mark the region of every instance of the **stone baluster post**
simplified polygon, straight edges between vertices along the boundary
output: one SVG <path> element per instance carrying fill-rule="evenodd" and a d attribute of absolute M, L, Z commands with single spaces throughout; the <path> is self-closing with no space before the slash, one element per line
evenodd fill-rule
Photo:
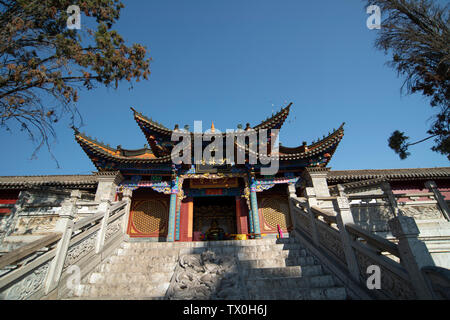
<path fill-rule="evenodd" d="M 414 218 L 400 215 L 388 221 L 392 234 L 399 240 L 398 245 L 400 256 L 400 262 L 409 274 L 417 295 L 418 299 L 433 299 L 432 289 L 421 271 L 422 267 L 435 265 L 431 255 L 424 243 L 418 239 L 419 230 L 415 221 Z"/>
<path fill-rule="evenodd" d="M 108 221 L 110 214 L 110 210 L 111 202 L 108 200 L 103 200 L 98 207 L 98 211 L 104 213 L 101 223 L 101 226 L 98 232 L 95 248 L 95 253 L 100 253 L 103 248 L 104 244 L 106 229 L 107 229 Z"/>
<path fill-rule="evenodd" d="M 317 206 L 317 202 L 316 198 L 315 189 L 312 187 L 306 187 L 304 193 L 307 199 L 307 209 L 310 220 L 311 228 L 311 233 L 312 239 L 315 245 L 318 246 L 320 245 L 319 237 L 317 228 L 316 223 L 316 218 L 311 208 L 313 206 Z"/>
<path fill-rule="evenodd" d="M 435 182 L 433 181 L 428 181 L 424 184 L 429 190 L 429 191 L 433 193 L 444 216 L 446 220 L 450 221 L 450 210 L 448 205 L 446 201 L 440 192 Z"/>
<path fill-rule="evenodd" d="M 115 201 L 115 198 L 117 187 L 124 178 L 120 172 L 97 172 L 96 176 L 98 180 L 98 184 L 95 199 L 96 202 L 100 202 L 104 200 Z"/>
<path fill-rule="evenodd" d="M 127 202 L 127 203 L 125 207 L 125 214 L 123 226 L 123 234 L 126 234 L 130 215 L 131 207 L 132 195 L 133 191 L 131 189 L 127 188 L 125 188 L 123 192 L 123 200 Z"/>
<path fill-rule="evenodd" d="M 397 201 L 389 183 L 388 182 L 384 182 L 380 184 L 380 186 L 383 191 L 385 195 L 387 195 L 390 206 L 390 208 L 394 216 L 395 217 L 401 215 L 403 215 L 402 214 L 398 207 Z"/>
<path fill-rule="evenodd" d="M 323 197 L 325 198 L 330 197 L 330 194 L 327 181 L 327 176 L 330 169 L 321 167 L 313 167 L 309 168 L 306 168 L 303 177 L 307 183 L 307 186 L 314 188 L 314 192 L 316 197 Z M 321 204 L 320 206 L 322 209 L 333 210 L 333 204 L 331 200 L 320 200 Z"/>
<path fill-rule="evenodd" d="M 294 209 L 293 204 L 291 200 L 291 198 L 295 199 L 297 197 L 296 194 L 296 190 L 295 183 L 289 183 L 287 186 L 287 192 L 289 199 L 288 203 L 289 205 L 290 214 L 294 227 L 297 225 L 296 216 L 294 213 Z"/>
<path fill-rule="evenodd" d="M 76 203 L 81 197 L 81 193 L 78 189 L 71 192 L 70 200 L 63 203 L 59 216 L 60 218 L 55 227 L 55 232 L 62 232 L 62 237 L 57 244 L 55 256 L 50 265 L 45 282 L 45 294 L 47 294 L 56 288 L 59 282 L 63 268 L 73 231 L 74 221 L 77 211 Z"/>
<path fill-rule="evenodd" d="M 360 280 L 358 263 L 352 245 L 352 238 L 347 231 L 345 227 L 346 223 L 354 223 L 353 216 L 351 212 L 350 207 L 347 196 L 345 195 L 344 188 L 340 185 L 337 186 L 339 194 L 337 198 L 338 212 L 336 216 L 337 223 L 342 243 L 348 270 L 353 279 L 359 282 Z"/>
<path fill-rule="evenodd" d="M 287 190 L 289 197 L 297 198 L 296 197 L 296 188 L 295 183 L 289 183 L 287 186 Z"/>

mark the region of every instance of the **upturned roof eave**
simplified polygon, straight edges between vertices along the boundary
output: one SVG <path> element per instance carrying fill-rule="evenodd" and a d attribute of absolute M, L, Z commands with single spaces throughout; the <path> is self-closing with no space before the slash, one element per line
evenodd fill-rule
<path fill-rule="evenodd" d="M 146 137 L 146 138 L 150 143 L 149 138 L 146 134 L 145 129 L 147 129 L 156 133 L 164 136 L 171 137 L 176 131 L 168 129 L 168 128 L 150 119 L 134 109 L 135 108 L 131 108 L 134 113 L 134 117 L 136 121 Z M 255 126 L 251 128 L 255 130 L 268 129 L 272 129 L 278 125 L 281 127 L 289 114 L 291 105 L 294 103 L 289 103 L 286 107 L 282 108 L 279 112 Z M 195 133 L 189 132 L 191 135 Z M 225 131 L 222 135 L 226 135 Z"/>
<path fill-rule="evenodd" d="M 170 156 L 158 158 L 152 158 L 144 159 L 146 158 L 127 157 L 111 154 L 103 150 L 103 146 L 98 145 L 96 141 L 85 137 L 84 135 L 82 139 L 80 134 L 76 134 L 76 140 L 80 145 L 85 152 L 98 170 L 103 169 L 97 165 L 93 158 L 93 154 L 94 155 L 102 159 L 107 160 L 118 163 L 128 163 L 151 164 L 159 164 L 166 163 L 172 160 Z M 111 152 L 113 153 L 117 152 L 117 150 L 110 148 Z"/>

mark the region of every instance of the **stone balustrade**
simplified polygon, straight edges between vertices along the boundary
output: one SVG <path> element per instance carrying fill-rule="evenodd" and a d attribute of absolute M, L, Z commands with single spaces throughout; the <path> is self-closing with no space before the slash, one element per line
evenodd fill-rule
<path fill-rule="evenodd" d="M 128 201 L 112 202 L 106 199 L 99 203 L 83 202 L 81 193 L 75 189 L 70 196 L 70 200 L 63 202 L 59 212 L 59 219 L 55 228 L 55 232 L 22 247 L 0 258 L 0 299 L 14 300 L 23 299 L 53 299 L 60 298 L 74 288 L 67 283 L 74 269 L 79 270 L 81 278 L 112 253 L 123 240 L 123 225 Z M 79 209 L 86 206 L 91 207 L 91 212 L 84 211 Z M 77 219 L 82 213 L 88 216 Z"/>
<path fill-rule="evenodd" d="M 359 195 L 346 195 L 343 188 L 338 188 L 338 195 L 316 197 L 313 188 L 305 188 L 306 197 L 302 198 L 290 194 L 291 209 L 295 227 L 295 236 L 300 238 L 305 245 L 328 267 L 334 272 L 353 294 L 355 298 L 364 299 L 439 299 L 443 296 L 434 290 L 428 273 L 422 271 L 435 267 L 430 253 L 423 242 L 418 239 L 419 230 L 413 217 L 403 215 L 402 206 L 398 206 L 396 199 L 418 196 L 414 194 L 403 194 L 395 195 L 390 192 L 389 186 L 384 185 L 384 193 Z M 393 236 L 392 242 L 373 233 L 355 223 L 351 210 L 351 202 L 356 199 L 361 202 L 383 204 L 389 211 L 388 226 Z M 370 275 L 368 271 L 374 266 L 378 267 L 381 273 L 379 289 L 368 290 L 367 282 Z M 318 200 L 333 201 L 334 210 L 320 208 L 317 204 Z M 420 196 L 435 197 L 433 193 L 420 194 Z M 441 284 L 446 282 L 441 280 Z"/>

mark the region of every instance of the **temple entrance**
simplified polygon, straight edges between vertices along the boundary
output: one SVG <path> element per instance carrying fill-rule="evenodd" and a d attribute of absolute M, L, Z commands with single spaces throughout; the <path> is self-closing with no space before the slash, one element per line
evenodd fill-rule
<path fill-rule="evenodd" d="M 219 196 L 212 196 L 208 197 L 198 197 L 194 198 L 193 213 L 193 241 L 208 240 L 226 240 L 230 238 L 229 235 L 237 233 L 236 218 L 236 202 L 235 197 Z"/>

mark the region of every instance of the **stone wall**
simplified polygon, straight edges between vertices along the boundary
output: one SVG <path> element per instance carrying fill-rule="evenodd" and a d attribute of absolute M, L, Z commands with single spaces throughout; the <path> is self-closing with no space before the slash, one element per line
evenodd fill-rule
<path fill-rule="evenodd" d="M 1 237 L 0 252 L 9 252 L 18 248 L 24 244 L 31 242 L 53 231 L 59 219 L 59 215 L 63 204 L 70 199 L 70 190 L 56 190 L 48 188 L 34 189 L 21 191 L 18 199 L 10 214 L 0 221 L 0 233 Z M 90 200 L 94 197 L 84 192 L 82 200 Z"/>
<path fill-rule="evenodd" d="M 392 185 L 393 189 L 392 191 L 398 208 L 403 215 L 414 218 L 420 231 L 419 239 L 424 241 L 435 262 L 438 266 L 450 268 L 450 222 L 446 220 L 442 210 L 434 197 L 429 195 L 429 190 L 425 188 L 424 183 L 417 182 L 408 186 L 396 184 Z M 350 207 L 355 223 L 361 227 L 378 235 L 390 239 L 394 238 L 387 222 L 394 217 L 394 213 L 388 197 L 380 198 L 380 196 L 387 193 L 378 185 L 369 186 L 347 189 L 345 191 L 347 196 L 351 197 Z M 407 196 L 411 194 L 414 196 Z"/>

